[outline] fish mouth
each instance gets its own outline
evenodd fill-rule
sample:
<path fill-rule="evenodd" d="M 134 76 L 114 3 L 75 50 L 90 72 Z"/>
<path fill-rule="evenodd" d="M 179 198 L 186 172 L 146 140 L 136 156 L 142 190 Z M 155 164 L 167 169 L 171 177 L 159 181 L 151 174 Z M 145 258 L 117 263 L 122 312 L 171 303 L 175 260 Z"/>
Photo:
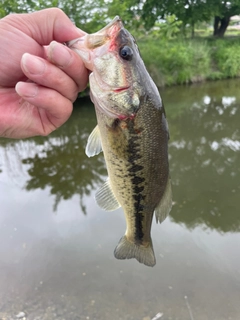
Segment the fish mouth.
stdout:
<path fill-rule="evenodd" d="M 74 39 L 67 42 L 66 43 L 66 44 L 69 48 L 77 50 L 80 49 L 84 44 L 89 50 L 93 50 L 102 46 L 107 42 L 112 39 L 116 37 L 116 36 L 123 27 L 123 24 L 119 16 L 116 16 L 110 23 L 96 33 L 90 34 L 85 33 L 84 35 L 79 38 Z"/>

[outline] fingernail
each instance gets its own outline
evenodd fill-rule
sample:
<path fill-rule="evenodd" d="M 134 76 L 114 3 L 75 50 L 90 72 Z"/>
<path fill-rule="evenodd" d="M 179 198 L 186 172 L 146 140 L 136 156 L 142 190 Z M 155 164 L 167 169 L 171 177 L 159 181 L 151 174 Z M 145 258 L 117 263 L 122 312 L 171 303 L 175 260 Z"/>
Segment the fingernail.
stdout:
<path fill-rule="evenodd" d="M 35 97 L 37 95 L 38 91 L 38 86 L 33 83 L 22 82 L 18 82 L 15 87 L 16 92 L 22 97 Z"/>
<path fill-rule="evenodd" d="M 31 74 L 39 75 L 43 74 L 46 66 L 44 60 L 35 56 L 25 53 L 22 57 L 22 64 L 25 71 Z"/>
<path fill-rule="evenodd" d="M 67 47 L 55 41 L 53 41 L 50 45 L 50 49 L 49 47 L 50 53 L 50 58 L 52 62 L 62 68 L 68 67 L 70 64 L 73 58 L 72 54 L 67 48 Z"/>

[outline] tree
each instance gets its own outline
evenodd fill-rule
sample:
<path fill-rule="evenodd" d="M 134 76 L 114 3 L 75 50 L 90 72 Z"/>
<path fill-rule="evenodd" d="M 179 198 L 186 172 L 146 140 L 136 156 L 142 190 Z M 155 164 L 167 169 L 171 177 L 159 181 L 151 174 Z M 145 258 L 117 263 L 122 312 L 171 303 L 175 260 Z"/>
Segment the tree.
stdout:
<path fill-rule="evenodd" d="M 7 15 L 13 13 L 26 13 L 50 7 L 57 7 L 58 5 L 58 0 L 38 0 L 40 1 L 32 0 L 20 0 L 22 1 L 14 0 L 0 0 L 0 18 L 2 18 Z"/>
<path fill-rule="evenodd" d="M 78 27 L 89 33 L 95 32 L 100 29 L 106 25 L 107 13 L 107 6 L 104 0 L 87 0 L 89 1 L 81 0 L 60 0 L 58 7 L 62 9 L 76 25 Z"/>
<path fill-rule="evenodd" d="M 159 0 L 147 0 L 142 2 L 138 1 L 140 7 L 142 7 L 142 12 L 141 16 L 144 22 L 147 29 L 151 28 L 159 19 L 164 19 L 170 15 L 175 15 L 178 20 L 182 21 L 183 26 L 191 26 L 192 36 L 194 35 L 194 29 L 196 22 L 205 21 L 208 17 L 208 10 L 205 3 L 201 0 L 177 0 L 179 1 L 171 0 L 165 0 L 167 1 Z"/>
<path fill-rule="evenodd" d="M 214 36 L 222 37 L 227 29 L 231 16 L 236 15 L 240 13 L 240 0 L 233 0 L 230 2 L 226 0 L 164 0 L 136 0 L 134 5 L 139 7 L 138 13 L 144 22 L 146 28 L 149 29 L 154 26 L 155 22 L 161 19 L 165 19 L 166 16 L 171 15 L 175 15 L 181 22 L 182 20 L 184 26 L 190 26 L 192 31 L 192 37 L 194 34 L 194 27 L 197 22 L 210 21 L 214 18 Z"/>
<path fill-rule="evenodd" d="M 112 1 L 108 3 L 108 10 L 107 12 L 109 17 L 113 18 L 117 15 L 120 16 L 120 17 L 124 24 L 128 29 L 138 29 L 141 23 L 140 18 L 139 20 L 140 15 L 140 11 L 136 0 L 123 0 L 125 1 L 117 0 L 112 0 Z"/>
<path fill-rule="evenodd" d="M 208 0 L 210 6 L 212 6 L 212 11 L 214 14 L 214 30 L 213 35 L 217 37 L 223 37 L 226 30 L 229 24 L 230 20 L 232 16 L 240 14 L 240 1 L 238 0 L 234 0 L 230 2 L 226 1 L 212 0 Z"/>

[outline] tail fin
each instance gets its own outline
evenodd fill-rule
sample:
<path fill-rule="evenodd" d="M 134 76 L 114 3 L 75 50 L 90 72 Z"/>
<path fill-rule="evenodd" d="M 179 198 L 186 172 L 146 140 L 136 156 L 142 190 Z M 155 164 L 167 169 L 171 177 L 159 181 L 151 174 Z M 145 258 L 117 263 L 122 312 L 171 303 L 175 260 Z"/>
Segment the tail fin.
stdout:
<path fill-rule="evenodd" d="M 115 249 L 114 254 L 115 258 L 120 259 L 129 259 L 134 258 L 138 260 L 139 262 L 152 267 L 156 264 L 156 261 L 153 249 L 152 243 L 150 242 L 148 247 L 142 246 L 144 245 L 140 245 L 130 242 L 127 238 L 125 234 L 120 240 L 116 248 Z"/>

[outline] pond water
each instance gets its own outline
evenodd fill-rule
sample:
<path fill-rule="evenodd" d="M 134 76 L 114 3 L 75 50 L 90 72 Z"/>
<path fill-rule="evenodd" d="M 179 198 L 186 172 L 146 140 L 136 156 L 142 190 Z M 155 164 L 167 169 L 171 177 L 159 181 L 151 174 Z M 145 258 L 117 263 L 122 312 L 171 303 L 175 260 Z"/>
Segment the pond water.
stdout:
<path fill-rule="evenodd" d="M 0 319 L 9 320 L 19 318 L 30 320 L 49 320 L 53 319 L 68 320 L 149 320 L 161 312 L 161 319 L 184 320 L 213 320 L 240 319 L 240 209 L 240 99 L 239 80 L 211 82 L 189 87 L 171 87 L 160 92 L 164 100 L 170 129 L 169 155 L 173 190 L 174 205 L 169 217 L 160 225 L 153 222 L 152 235 L 157 262 L 154 268 L 147 267 L 134 260 L 116 260 L 113 255 L 114 248 L 125 231 L 125 220 L 121 209 L 114 212 L 105 212 L 98 208 L 94 200 L 94 193 L 107 177 L 103 155 L 88 159 L 84 151 L 88 135 L 96 125 L 94 108 L 88 100 L 78 100 L 72 116 L 66 124 L 48 137 L 40 137 L 24 140 L 0 139 Z"/>

